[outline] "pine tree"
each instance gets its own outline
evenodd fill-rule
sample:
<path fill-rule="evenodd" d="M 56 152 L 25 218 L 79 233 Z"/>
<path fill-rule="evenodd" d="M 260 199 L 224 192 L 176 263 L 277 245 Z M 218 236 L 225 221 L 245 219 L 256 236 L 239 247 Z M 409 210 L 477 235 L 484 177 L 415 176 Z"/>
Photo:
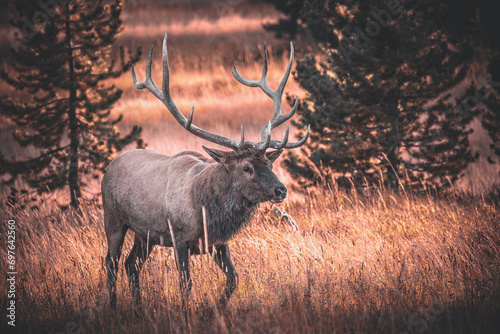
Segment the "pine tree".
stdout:
<path fill-rule="evenodd" d="M 275 33 L 278 38 L 289 38 L 292 40 L 300 33 L 304 33 L 298 21 L 303 4 L 303 0 L 273 0 L 272 3 L 278 10 L 287 14 L 287 16 L 282 17 L 275 23 L 268 23 L 264 25 L 266 29 Z"/>
<path fill-rule="evenodd" d="M 491 147 L 493 154 L 494 152 L 495 157 L 488 157 L 488 161 L 491 163 L 495 163 L 500 164 L 500 82 L 496 81 L 492 81 L 489 86 L 488 92 L 484 94 L 485 98 L 482 102 L 484 103 L 485 107 L 483 111 L 481 119 L 483 127 L 487 130 L 492 141 Z M 495 85 L 491 85 L 492 82 Z"/>
<path fill-rule="evenodd" d="M 488 7 L 483 4 L 474 14 L 466 26 L 468 33 L 473 41 L 475 54 L 476 64 L 479 69 L 475 79 L 468 90 L 469 94 L 465 94 L 461 97 L 461 101 L 467 112 L 471 109 L 475 109 L 479 110 L 481 123 L 483 127 L 488 133 L 491 142 L 490 153 L 486 156 L 488 163 L 500 165 L 500 66 L 498 65 L 500 60 L 500 33 L 498 29 L 500 25 L 494 11 L 487 11 Z"/>
<path fill-rule="evenodd" d="M 140 48 L 133 54 L 129 51 L 126 60 L 124 49 L 120 47 L 120 63 L 116 64 L 112 57 L 112 46 L 123 27 L 120 17 L 123 7 L 123 1 L 97 1 L 92 3 L 81 0 L 62 0 L 44 3 L 42 8 L 30 1 L 20 1 L 16 2 L 17 16 L 12 24 L 24 34 L 17 37 L 13 44 L 14 55 L 12 68 L 1 73 L 1 77 L 19 92 L 18 97 L 2 96 L 0 100 L 0 112 L 11 120 L 17 128 L 13 134 L 16 141 L 24 147 L 31 146 L 38 149 L 39 155 L 24 161 L 10 160 L 0 155 L 0 174 L 10 174 L 10 183 L 19 177 L 40 194 L 69 186 L 72 207 L 78 207 L 85 176 L 98 177 L 117 152 L 129 143 L 136 142 L 138 146 L 142 146 L 141 128 L 135 125 L 128 134 L 122 137 L 117 126 L 123 116 L 112 118 L 110 108 L 122 96 L 122 91 L 104 81 L 119 76 L 140 58 Z"/>
<path fill-rule="evenodd" d="M 376 1 L 343 0 L 332 2 L 316 1 L 304 2 L 298 18 L 322 48 L 322 53 L 306 55 L 297 61 L 295 76 L 298 82 L 308 93 L 297 112 L 302 116 L 295 124 L 301 131 L 310 123 L 312 133 L 304 156 L 289 152 L 285 164 L 293 175 L 315 180 L 322 179 L 321 169 L 329 169 L 340 184 L 350 184 L 350 179 L 359 184 L 368 181 L 379 182 L 381 178 L 392 185 L 407 176 L 417 185 L 426 183 L 443 186 L 453 183 L 472 159 L 468 142 L 469 124 L 473 115 L 463 113 L 448 102 L 450 97 L 442 95 L 463 80 L 469 67 L 469 43 L 454 33 L 453 23 L 446 17 L 446 7 L 444 1 Z"/>

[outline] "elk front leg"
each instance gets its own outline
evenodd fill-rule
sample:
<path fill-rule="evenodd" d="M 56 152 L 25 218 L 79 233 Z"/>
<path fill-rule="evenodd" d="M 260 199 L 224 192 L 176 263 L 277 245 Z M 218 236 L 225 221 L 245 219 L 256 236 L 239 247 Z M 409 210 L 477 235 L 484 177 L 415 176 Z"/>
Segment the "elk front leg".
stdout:
<path fill-rule="evenodd" d="M 184 245 L 177 245 L 176 247 L 177 263 L 179 272 L 181 295 L 182 293 L 182 307 L 184 310 L 187 306 L 187 304 L 192 287 L 192 281 L 190 277 L 189 263 L 189 259 L 190 253 L 189 248 Z"/>
<path fill-rule="evenodd" d="M 216 248 L 215 253 L 212 254 L 216 263 L 222 270 L 225 274 L 227 279 L 226 286 L 223 294 L 219 300 L 219 305 L 221 308 L 225 308 L 230 297 L 237 287 L 238 285 L 238 275 L 235 270 L 231 260 L 230 255 L 228 244 L 224 244 Z"/>

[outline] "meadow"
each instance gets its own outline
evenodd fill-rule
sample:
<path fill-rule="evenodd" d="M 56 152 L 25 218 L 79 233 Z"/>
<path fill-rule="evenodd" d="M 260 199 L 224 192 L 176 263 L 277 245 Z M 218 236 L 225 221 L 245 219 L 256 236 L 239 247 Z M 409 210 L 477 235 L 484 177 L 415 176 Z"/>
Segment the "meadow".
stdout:
<path fill-rule="evenodd" d="M 68 198 L 63 192 L 35 201 L 36 209 L 0 207 L 1 231 L 0 268 L 7 268 L 7 220 L 14 220 L 16 228 L 16 253 L 17 333 L 390 333 L 497 333 L 500 327 L 500 204 L 497 197 L 467 195 L 454 191 L 446 194 L 433 191 L 417 194 L 403 187 L 391 191 L 378 184 L 368 187 L 365 192 L 346 191 L 336 187 L 300 189 L 278 162 L 276 173 L 291 191 L 290 197 L 281 205 L 263 204 L 249 226 L 229 242 L 240 283 L 225 312 L 217 310 L 214 305 L 223 290 L 226 278 L 208 255 L 192 256 L 191 261 L 193 288 L 187 312 L 182 312 L 178 276 L 172 249 L 156 247 L 143 268 L 141 279 L 144 310 L 137 314 L 134 310 L 123 263 L 132 245 L 133 237 L 129 232 L 119 266 L 117 310 L 110 309 L 104 260 L 107 249 L 99 200 L 85 202 L 79 213 L 67 208 Z M 178 6 L 167 9 L 148 7 L 125 12 L 123 17 L 126 28 L 119 42 L 132 47 L 143 46 L 145 55 L 154 42 L 153 79 L 161 84 L 161 42 L 164 32 L 168 30 L 172 96 L 185 115 L 196 101 L 194 124 L 227 137 L 239 138 L 240 124 L 244 125 L 247 139 L 257 140 L 272 111 L 272 103 L 261 91 L 243 86 L 232 78 L 232 66 L 236 65 L 241 74 L 250 78 L 260 78 L 263 41 L 267 41 L 271 53 L 268 79 L 272 88 L 277 87 L 288 61 L 288 43 L 274 39 L 261 25 L 279 16 L 272 8 L 245 4 L 239 6 L 219 7 L 207 5 L 193 9 Z M 183 130 L 150 93 L 133 88 L 130 74 L 113 81 L 125 93 L 112 112 L 124 114 L 123 132 L 133 124 L 140 124 L 149 149 L 171 154 L 187 149 L 201 151 L 201 141 Z M 1 332 L 10 331 L 5 319 L 7 281 L 0 281 Z M 297 222 L 298 230 L 277 220 L 271 212 L 276 206 L 285 211 Z M 86 198 L 99 197 L 99 185 L 95 182 L 86 187 Z M 285 89 L 288 94 L 305 94 L 291 79 Z M 139 80 L 144 80 L 145 57 L 135 67 Z M 9 142 L 4 131 L 2 139 L 9 152 L 17 152 L 19 148 Z M 281 138 L 285 130 L 282 125 L 272 135 Z"/>
<path fill-rule="evenodd" d="M 240 277 L 240 285 L 230 301 L 227 311 L 220 313 L 215 309 L 215 303 L 224 288 L 225 277 L 208 255 L 193 256 L 191 261 L 193 289 L 187 314 L 182 313 L 178 278 L 172 249 L 156 247 L 141 272 L 144 312 L 135 314 L 121 257 L 118 281 L 118 306 L 116 312 L 109 307 L 103 258 L 107 249 L 100 205 L 86 205 L 80 214 L 51 205 L 35 211 L 7 211 L 2 214 L 2 220 L 15 219 L 17 231 L 17 258 L 18 328 L 20 333 L 199 333 L 282 333 L 494 333 L 499 329 L 500 291 L 500 266 L 499 207 L 484 199 L 437 198 L 433 196 L 415 196 L 402 191 L 398 194 L 378 187 L 372 194 L 347 193 L 336 189 L 311 191 L 301 199 L 289 200 L 281 207 L 297 221 L 298 231 L 285 224 L 278 224 L 270 212 L 271 205 L 263 205 L 251 224 L 230 242 L 233 260 Z M 132 246 L 132 236 L 128 234 L 124 249 L 125 255 Z M 8 257 L 3 246 L 0 252 L 2 262 Z M 2 236 L 8 230 L 2 223 Z"/>

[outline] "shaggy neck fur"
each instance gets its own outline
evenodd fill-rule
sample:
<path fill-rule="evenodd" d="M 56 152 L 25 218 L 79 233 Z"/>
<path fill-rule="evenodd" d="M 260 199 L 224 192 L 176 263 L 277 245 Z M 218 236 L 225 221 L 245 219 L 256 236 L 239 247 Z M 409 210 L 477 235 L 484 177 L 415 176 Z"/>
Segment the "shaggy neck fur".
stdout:
<path fill-rule="evenodd" d="M 258 207 L 258 203 L 253 203 L 242 197 L 239 190 L 240 185 L 230 178 L 230 174 L 228 173 L 223 165 L 218 164 L 213 167 L 220 169 L 215 173 L 211 173 L 211 177 L 209 182 L 212 193 L 209 197 L 207 205 L 208 217 L 207 227 L 209 236 L 214 239 L 213 242 L 225 242 L 240 231 L 244 226 L 248 224 L 252 217 Z"/>

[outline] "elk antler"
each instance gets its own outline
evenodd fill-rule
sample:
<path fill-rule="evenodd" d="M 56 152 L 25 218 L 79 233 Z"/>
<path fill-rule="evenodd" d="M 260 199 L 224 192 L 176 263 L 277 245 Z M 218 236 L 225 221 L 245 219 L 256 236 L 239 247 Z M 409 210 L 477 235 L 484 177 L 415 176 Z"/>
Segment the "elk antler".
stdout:
<path fill-rule="evenodd" d="M 132 64 L 132 74 L 135 87 L 139 89 L 147 88 L 152 94 L 164 104 L 177 121 L 180 124 L 188 131 L 197 136 L 208 141 L 236 150 L 243 148 L 244 140 L 243 126 L 241 130 L 241 140 L 240 142 L 214 134 L 200 128 L 192 124 L 194 109 L 194 102 L 187 120 L 177 107 L 171 96 L 169 86 L 169 70 L 167 48 L 167 33 L 165 33 L 163 44 L 163 73 L 162 90 L 161 92 L 154 82 L 151 76 L 151 65 L 152 61 L 153 45 L 151 47 L 147 61 L 146 72 L 146 80 L 140 83 L 137 80 L 136 73 Z"/>
<path fill-rule="evenodd" d="M 264 44 L 264 67 L 260 81 L 255 81 L 246 79 L 241 76 L 234 67 L 233 75 L 240 83 L 252 87 L 260 87 L 274 102 L 274 113 L 272 118 L 262 131 L 261 142 L 257 143 L 244 140 L 244 130 L 242 125 L 241 130 L 241 137 L 240 142 L 211 133 L 192 124 L 194 112 L 194 103 L 191 109 L 188 119 L 180 112 L 172 98 L 169 87 L 169 69 L 167 47 L 167 33 L 165 33 L 163 44 L 163 73 L 162 90 L 159 89 L 154 82 L 151 75 L 151 66 L 152 60 L 153 44 L 149 52 L 146 69 L 146 77 L 145 81 L 138 83 L 134 67 L 132 64 L 132 70 L 133 82 L 136 88 L 141 89 L 147 88 L 152 94 L 164 104 L 180 125 L 196 136 L 219 145 L 227 147 L 237 151 L 250 147 L 263 151 L 270 147 L 275 149 L 290 148 L 295 148 L 300 146 L 305 143 L 309 135 L 310 127 L 308 127 L 307 133 L 299 142 L 293 143 L 288 143 L 289 126 L 282 141 L 271 140 L 271 130 L 291 118 L 297 109 L 298 103 L 297 95 L 294 106 L 291 111 L 285 115 L 281 114 L 282 95 L 292 66 L 294 51 L 292 42 L 291 46 L 290 60 L 285 74 L 277 90 L 273 91 L 267 84 L 267 57 L 266 44 Z"/>
<path fill-rule="evenodd" d="M 295 103 L 290 112 L 284 115 L 281 112 L 283 92 L 291 71 L 294 55 L 294 50 L 293 43 L 290 41 L 290 59 L 285 73 L 281 81 L 279 86 L 276 90 L 272 90 L 267 83 L 267 71 L 268 67 L 267 58 L 267 52 L 266 43 L 264 43 L 263 70 L 260 80 L 250 80 L 242 77 L 234 65 L 233 75 L 235 79 L 244 85 L 251 87 L 259 87 L 268 96 L 274 101 L 274 111 L 273 116 L 267 125 L 263 129 L 260 143 L 256 143 L 255 147 L 260 150 L 264 150 L 270 147 L 275 149 L 290 148 L 296 148 L 304 144 L 307 139 L 308 139 L 310 131 L 310 127 L 309 125 L 305 136 L 298 142 L 287 144 L 290 126 L 286 130 L 284 138 L 281 142 L 270 139 L 271 135 L 271 130 L 288 120 L 293 116 L 297 109 L 298 105 L 298 98 L 296 94 L 295 99 Z"/>

